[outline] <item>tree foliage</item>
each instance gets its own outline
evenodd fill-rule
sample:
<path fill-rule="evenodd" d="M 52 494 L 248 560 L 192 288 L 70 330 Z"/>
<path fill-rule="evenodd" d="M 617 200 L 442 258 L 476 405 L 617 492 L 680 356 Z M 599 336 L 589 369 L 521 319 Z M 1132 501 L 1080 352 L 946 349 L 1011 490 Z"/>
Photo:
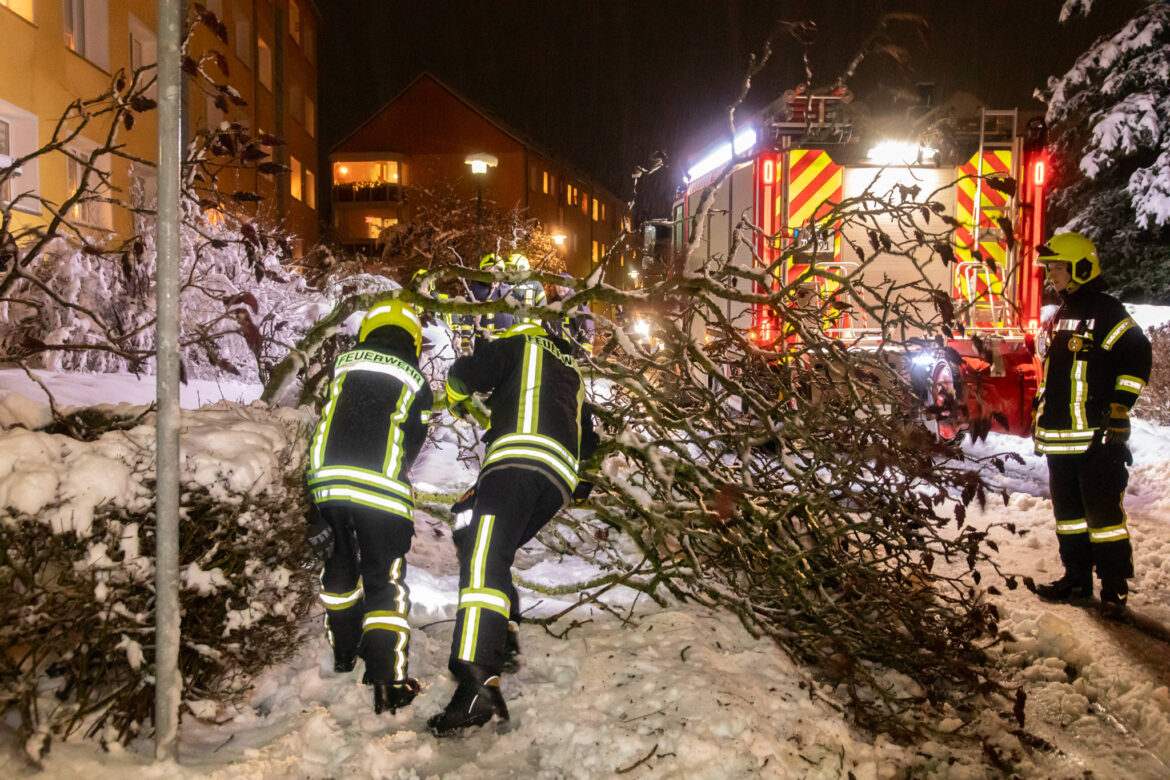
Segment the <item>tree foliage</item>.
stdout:
<path fill-rule="evenodd" d="M 1146 2 L 1115 34 L 1098 39 L 1062 77 L 1050 79 L 1046 89 L 1037 95 L 1047 103 L 1055 174 L 1049 212 L 1052 225 L 1084 232 L 1096 241 L 1105 267 L 1119 292 L 1130 298 L 1161 302 L 1170 299 L 1170 136 L 1163 118 L 1170 113 L 1170 6 L 1163 2 Z M 1089 10 L 1091 2 L 1066 3 L 1064 17 Z"/>

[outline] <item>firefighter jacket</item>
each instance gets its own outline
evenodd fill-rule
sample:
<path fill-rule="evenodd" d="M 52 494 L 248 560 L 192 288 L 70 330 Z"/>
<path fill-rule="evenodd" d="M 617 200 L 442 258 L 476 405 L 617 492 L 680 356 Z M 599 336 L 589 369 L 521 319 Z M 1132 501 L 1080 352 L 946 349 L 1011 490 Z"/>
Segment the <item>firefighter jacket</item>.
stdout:
<path fill-rule="evenodd" d="M 544 286 L 538 281 L 530 279 L 512 286 L 507 293 L 507 299 L 515 304 L 527 307 L 545 306 L 547 302 Z M 531 315 L 517 319 L 524 322 L 539 323 L 539 318 Z"/>
<path fill-rule="evenodd" d="M 409 335 L 400 328 L 389 326 L 376 329 L 354 349 L 339 356 L 335 362 L 329 395 L 311 445 L 308 484 L 315 503 L 348 502 L 373 507 L 411 520 L 413 516 L 413 492 L 407 475 L 425 439 L 433 397 L 430 387 L 420 371 Z"/>
<path fill-rule="evenodd" d="M 464 327 L 477 341 L 490 340 L 495 338 L 514 324 L 516 320 L 515 316 L 506 312 L 492 312 L 476 315 L 465 315 Z M 493 303 L 506 297 L 511 289 L 507 283 L 489 283 L 472 280 L 468 285 L 474 301 L 481 303 Z"/>
<path fill-rule="evenodd" d="M 591 455 L 596 444 L 591 415 L 583 411 L 584 387 L 570 344 L 533 325 L 524 333 L 478 344 L 473 354 L 456 360 L 449 373 L 447 382 L 448 396 L 457 400 L 475 392 L 489 395 L 490 427 L 483 439 L 487 447 L 480 476 L 496 468 L 512 466 L 539 471 L 551 479 L 562 491 L 567 502 L 577 485 L 579 459 Z"/>
<path fill-rule="evenodd" d="M 1104 292 L 1103 280 L 1098 278 L 1063 296 L 1064 301 L 1046 329 L 1048 346 L 1044 362 L 1044 375 L 1036 400 L 1035 448 L 1038 454 L 1074 454 L 1086 452 L 1108 416 L 1111 402 L 1131 408 L 1149 379 L 1151 364 L 1151 345 L 1141 328 L 1129 317 L 1121 302 Z"/>
<path fill-rule="evenodd" d="M 592 313 L 587 305 L 581 304 L 566 312 L 558 320 L 550 320 L 546 322 L 546 327 L 551 334 L 569 341 L 573 348 L 573 353 L 575 358 L 591 357 L 593 353 L 593 343 L 595 335 L 595 327 Z"/>

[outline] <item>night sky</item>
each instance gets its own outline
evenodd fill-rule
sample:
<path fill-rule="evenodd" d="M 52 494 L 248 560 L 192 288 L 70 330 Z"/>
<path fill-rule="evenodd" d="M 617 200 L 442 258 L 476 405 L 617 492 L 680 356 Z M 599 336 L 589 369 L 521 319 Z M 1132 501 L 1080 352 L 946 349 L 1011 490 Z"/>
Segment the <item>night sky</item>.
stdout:
<path fill-rule="evenodd" d="M 890 25 L 886 36 L 910 52 L 908 69 L 879 54 L 869 54 L 849 83 L 858 100 L 888 108 L 897 93 L 913 93 L 917 82 L 934 82 L 940 99 L 959 89 L 971 91 L 996 108 L 1040 108 L 1031 95 L 1049 76 L 1063 73 L 1097 36 L 1120 28 L 1136 4 L 1134 0 L 1099 0 L 1092 17 L 1061 26 L 1057 22 L 1061 0 L 941 0 L 781 2 L 762 0 L 421 0 L 323 0 L 319 108 L 322 158 L 339 141 L 426 69 L 554 154 L 590 174 L 623 199 L 631 196 L 630 173 L 656 150 L 664 150 L 675 165 L 649 190 L 660 198 L 680 182 L 686 154 L 700 140 L 726 127 L 726 108 L 740 91 L 750 54 L 760 51 L 779 21 L 814 20 L 818 29 L 811 51 L 814 87 L 833 83 L 886 12 L 905 11 L 924 16 L 927 30 L 907 21 Z M 748 107 L 762 106 L 804 79 L 799 47 L 791 37 L 780 34 L 769 66 L 755 79 Z"/>

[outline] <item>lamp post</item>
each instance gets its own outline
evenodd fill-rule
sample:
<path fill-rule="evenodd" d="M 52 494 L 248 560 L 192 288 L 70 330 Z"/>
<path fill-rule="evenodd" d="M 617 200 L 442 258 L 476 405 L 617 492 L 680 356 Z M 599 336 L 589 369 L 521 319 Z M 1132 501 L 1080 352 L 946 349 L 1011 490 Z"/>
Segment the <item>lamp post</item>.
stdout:
<path fill-rule="evenodd" d="M 482 258 L 482 181 L 489 168 L 498 166 L 498 158 L 493 155 L 485 153 L 474 153 L 466 156 L 464 163 L 469 165 L 477 183 L 477 234 L 478 246 L 476 262 L 478 263 Z"/>

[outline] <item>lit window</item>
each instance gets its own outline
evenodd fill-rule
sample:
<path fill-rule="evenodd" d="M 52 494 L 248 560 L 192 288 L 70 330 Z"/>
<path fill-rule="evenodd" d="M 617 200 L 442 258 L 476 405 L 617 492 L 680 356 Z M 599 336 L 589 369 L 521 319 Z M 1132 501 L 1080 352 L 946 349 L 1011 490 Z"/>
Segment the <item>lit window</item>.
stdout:
<path fill-rule="evenodd" d="M 63 0 L 63 25 L 64 39 L 66 47 L 103 69 L 109 68 L 108 17 L 108 0 Z"/>
<path fill-rule="evenodd" d="M 316 114 L 315 103 L 312 98 L 306 95 L 304 102 L 304 128 L 310 137 L 315 137 L 316 131 Z"/>
<path fill-rule="evenodd" d="M 599 259 L 599 243 L 596 241 L 592 241 L 592 260 L 596 263 Z"/>
<path fill-rule="evenodd" d="M 271 48 L 263 38 L 257 38 L 257 67 L 260 81 L 262 85 L 270 90 L 272 89 L 272 65 L 273 65 Z"/>
<path fill-rule="evenodd" d="M 252 68 L 252 47 L 251 14 L 250 6 L 238 0 L 234 5 L 235 51 L 237 57 L 248 69 Z"/>
<path fill-rule="evenodd" d="M 382 184 L 399 182 L 400 172 L 398 161 L 380 161 L 357 160 L 353 161 L 337 162 L 333 164 L 333 184 L 359 183 Z"/>
<path fill-rule="evenodd" d="M 583 212 L 587 217 L 589 213 L 589 197 L 587 193 L 582 193 L 581 198 L 580 204 Z"/>
<path fill-rule="evenodd" d="M 29 21 L 34 21 L 33 12 L 33 0 L 0 0 L 0 6 L 6 7 Z"/>
<path fill-rule="evenodd" d="M 316 209 L 315 188 L 315 175 L 307 168 L 304 172 L 305 179 L 304 188 L 304 202 L 309 208 Z"/>
<path fill-rule="evenodd" d="M 289 33 L 295 42 L 300 44 L 301 40 L 301 29 L 300 10 L 296 0 L 290 0 L 289 7 Z"/>
<path fill-rule="evenodd" d="M 542 190 L 544 194 L 549 194 L 549 175 L 547 171 L 542 171 Z"/>
<path fill-rule="evenodd" d="M 14 159 L 30 153 L 39 147 L 36 115 L 0 99 L 0 165 L 7 165 Z M 35 157 L 22 163 L 19 172 L 11 171 L 0 186 L 0 200 L 9 202 L 15 199 L 12 209 L 40 214 L 40 205 L 36 198 L 39 193 L 38 161 Z"/>
<path fill-rule="evenodd" d="M 383 230 L 397 224 L 399 220 L 395 217 L 383 217 L 367 216 L 365 220 L 368 230 L 367 237 L 371 239 L 378 239 Z"/>
<path fill-rule="evenodd" d="M 66 164 L 67 189 L 71 196 L 79 191 L 84 185 L 86 189 L 82 195 L 73 205 L 70 212 L 73 219 L 81 224 L 96 227 L 110 227 L 112 219 L 110 205 L 99 200 L 105 195 L 101 181 L 101 172 L 108 172 L 108 161 L 99 158 L 92 163 L 93 171 L 89 167 L 89 158 L 96 146 L 91 143 L 79 141 L 77 145 L 68 150 Z"/>
<path fill-rule="evenodd" d="M 301 163 L 297 158 L 290 156 L 289 162 L 290 172 L 290 193 L 292 197 L 298 200 L 302 200 L 302 177 L 303 175 Z"/>
<path fill-rule="evenodd" d="M 596 222 L 599 218 L 599 209 L 600 209 L 598 200 L 595 197 L 593 201 L 592 214 L 592 219 Z"/>

